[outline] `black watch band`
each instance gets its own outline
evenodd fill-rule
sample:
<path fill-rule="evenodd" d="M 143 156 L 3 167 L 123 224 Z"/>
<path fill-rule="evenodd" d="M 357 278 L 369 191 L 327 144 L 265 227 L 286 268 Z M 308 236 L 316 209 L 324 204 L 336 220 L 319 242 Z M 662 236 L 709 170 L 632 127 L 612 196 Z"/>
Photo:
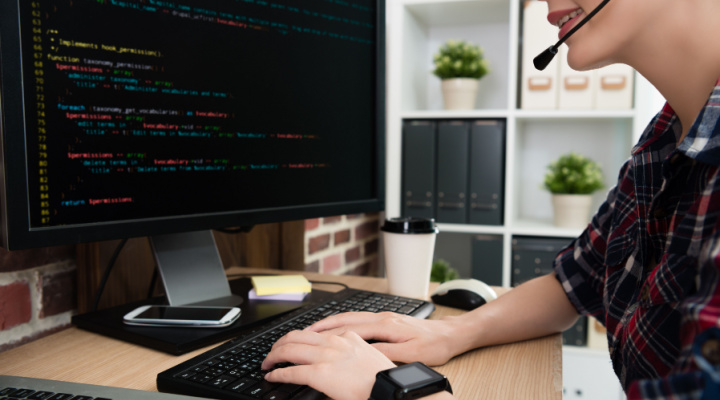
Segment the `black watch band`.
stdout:
<path fill-rule="evenodd" d="M 419 362 L 415 362 L 379 372 L 376 376 L 376 381 L 372 389 L 370 400 L 386 400 L 395 399 L 400 400 L 411 399 L 415 399 L 439 392 L 446 391 L 452 393 L 452 389 L 447 378 L 424 364 Z"/>

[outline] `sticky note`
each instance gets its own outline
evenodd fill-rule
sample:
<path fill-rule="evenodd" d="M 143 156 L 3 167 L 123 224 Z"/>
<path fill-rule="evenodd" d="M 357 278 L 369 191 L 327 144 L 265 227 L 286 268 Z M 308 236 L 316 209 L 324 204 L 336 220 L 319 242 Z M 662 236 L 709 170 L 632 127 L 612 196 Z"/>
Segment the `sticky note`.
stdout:
<path fill-rule="evenodd" d="M 274 276 L 255 276 L 251 278 L 252 283 L 257 295 L 261 296 L 278 294 L 283 293 L 307 293 L 311 292 L 311 283 L 302 275 L 278 275 Z"/>
<path fill-rule="evenodd" d="M 301 301 L 305 299 L 310 293 L 305 292 L 287 293 L 282 293 L 278 294 L 268 295 L 261 296 L 257 295 L 254 288 L 249 291 L 248 296 L 248 300 L 266 300 L 289 301 Z"/>

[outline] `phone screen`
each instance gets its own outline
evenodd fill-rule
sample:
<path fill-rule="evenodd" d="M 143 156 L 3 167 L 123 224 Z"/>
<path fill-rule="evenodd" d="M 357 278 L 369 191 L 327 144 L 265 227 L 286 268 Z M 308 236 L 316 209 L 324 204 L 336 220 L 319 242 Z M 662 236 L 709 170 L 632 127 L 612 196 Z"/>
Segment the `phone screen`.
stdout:
<path fill-rule="evenodd" d="M 136 319 L 175 320 L 206 321 L 220 321 L 232 308 L 188 307 L 150 307 L 135 317 Z"/>

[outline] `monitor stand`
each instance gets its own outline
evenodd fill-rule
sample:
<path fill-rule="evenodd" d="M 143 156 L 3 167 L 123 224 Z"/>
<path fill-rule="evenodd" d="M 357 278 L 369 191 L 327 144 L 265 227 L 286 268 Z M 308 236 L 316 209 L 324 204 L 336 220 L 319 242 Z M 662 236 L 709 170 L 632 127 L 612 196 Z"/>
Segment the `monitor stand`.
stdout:
<path fill-rule="evenodd" d="M 196 306 L 239 306 L 243 301 L 243 297 L 232 294 L 212 232 L 208 230 L 202 231 L 150 236 L 150 242 L 164 286 L 167 299 L 171 306 L 189 305 Z"/>

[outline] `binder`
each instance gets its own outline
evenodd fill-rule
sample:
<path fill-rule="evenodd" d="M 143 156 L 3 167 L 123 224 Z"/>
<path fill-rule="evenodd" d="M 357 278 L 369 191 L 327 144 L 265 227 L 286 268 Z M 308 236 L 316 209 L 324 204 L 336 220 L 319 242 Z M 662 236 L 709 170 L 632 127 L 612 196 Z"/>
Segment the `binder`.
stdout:
<path fill-rule="evenodd" d="M 503 221 L 504 187 L 505 121 L 501 120 L 478 120 L 473 122 L 470 135 L 470 152 L 469 191 L 470 195 L 468 213 L 468 220 L 469 224 L 494 225 L 502 225 Z"/>
<path fill-rule="evenodd" d="M 434 260 L 445 260 L 451 267 L 457 271 L 462 279 L 472 278 L 480 280 L 492 286 L 502 286 L 503 264 L 503 235 L 482 235 L 441 231 L 437 236 L 434 252 Z"/>
<path fill-rule="evenodd" d="M 512 239 L 512 286 L 516 286 L 526 281 L 552 272 L 553 268 L 553 262 L 558 252 L 572 241 L 572 239 L 565 239 L 526 237 L 517 237 Z"/>
<path fill-rule="evenodd" d="M 472 238 L 472 278 L 480 280 L 491 286 L 502 286 L 503 254 L 503 237 L 496 235 L 474 235 Z"/>
<path fill-rule="evenodd" d="M 443 121 L 438 123 L 437 168 L 437 198 L 436 221 L 446 223 L 467 223 L 467 218 L 468 160 L 469 128 L 469 123 L 464 121 Z"/>
<path fill-rule="evenodd" d="M 409 216 L 425 218 L 434 218 L 435 205 L 436 137 L 435 133 L 436 125 L 431 121 L 404 121 L 402 138 L 403 142 L 402 179 L 402 204 L 401 211 L 403 216 Z"/>

